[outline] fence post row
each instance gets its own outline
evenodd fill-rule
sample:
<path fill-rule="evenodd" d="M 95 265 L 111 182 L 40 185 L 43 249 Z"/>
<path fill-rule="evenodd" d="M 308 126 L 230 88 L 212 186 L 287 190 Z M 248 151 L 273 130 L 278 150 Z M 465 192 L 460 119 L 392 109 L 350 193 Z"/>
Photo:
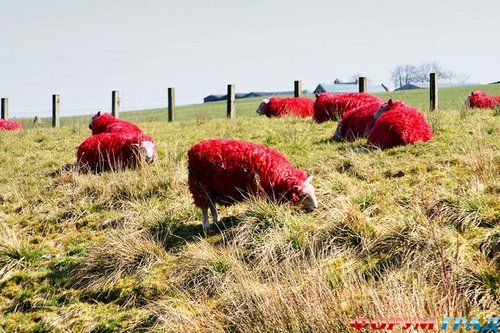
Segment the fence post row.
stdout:
<path fill-rule="evenodd" d="M 360 93 L 364 93 L 367 92 L 367 82 L 366 77 L 359 77 L 358 80 L 359 87 L 359 91 Z"/>
<path fill-rule="evenodd" d="M 434 111 L 438 110 L 438 82 L 437 73 L 430 73 L 430 111 Z"/>
<path fill-rule="evenodd" d="M 1 115 L 0 119 L 7 119 L 8 117 L 8 98 L 1 98 Z"/>
<path fill-rule="evenodd" d="M 300 80 L 296 80 L 295 82 L 294 80 L 294 97 L 301 97 L 302 93 L 302 82 Z"/>
<path fill-rule="evenodd" d="M 430 73 L 430 110 L 433 111 L 438 110 L 438 81 L 436 73 Z M 232 119 L 236 117 L 235 106 L 235 84 L 228 84 L 227 89 L 227 117 Z M 60 95 L 52 95 L 52 127 L 60 127 Z M 174 119 L 175 107 L 175 88 L 171 87 L 168 90 L 168 122 L 172 122 Z M 119 116 L 120 98 L 119 91 L 112 91 L 112 115 L 118 118 Z M 8 98 L 1 98 L 1 119 L 7 119 L 8 115 L 9 103 Z M 299 80 L 294 80 L 294 97 L 301 97 L 302 93 L 302 82 Z M 359 77 L 358 81 L 360 93 L 367 92 L 367 82 L 366 77 Z"/>
<path fill-rule="evenodd" d="M 231 119 L 235 118 L 236 117 L 235 106 L 235 88 L 234 84 L 229 84 L 227 87 L 227 117 Z"/>
<path fill-rule="evenodd" d="M 175 104 L 175 90 L 173 87 L 169 87 L 171 88 L 168 88 L 168 122 L 172 122 L 174 120 Z"/>
<path fill-rule="evenodd" d="M 52 95 L 52 127 L 57 128 L 61 127 L 60 126 L 60 96 L 58 95 Z"/>
<path fill-rule="evenodd" d="M 112 91 L 112 115 L 117 118 L 119 118 L 120 97 L 119 92 L 119 91 L 114 90 L 116 91 Z"/>

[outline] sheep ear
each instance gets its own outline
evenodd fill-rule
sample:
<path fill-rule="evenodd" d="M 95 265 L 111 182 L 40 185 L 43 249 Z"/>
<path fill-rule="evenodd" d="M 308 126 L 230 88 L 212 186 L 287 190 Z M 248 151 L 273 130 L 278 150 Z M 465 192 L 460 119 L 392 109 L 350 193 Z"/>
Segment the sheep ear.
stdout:
<path fill-rule="evenodd" d="M 266 104 L 268 104 L 270 100 L 271 99 L 263 99 L 263 101 L 262 102 Z"/>
<path fill-rule="evenodd" d="M 101 114 L 101 111 L 98 111 L 96 115 L 98 118 Z"/>
<path fill-rule="evenodd" d="M 390 107 L 393 103 L 393 100 L 391 99 L 388 100 L 388 104 Z"/>
<path fill-rule="evenodd" d="M 313 175 L 309 175 L 307 179 L 306 178 L 306 183 L 310 183 L 313 179 Z"/>

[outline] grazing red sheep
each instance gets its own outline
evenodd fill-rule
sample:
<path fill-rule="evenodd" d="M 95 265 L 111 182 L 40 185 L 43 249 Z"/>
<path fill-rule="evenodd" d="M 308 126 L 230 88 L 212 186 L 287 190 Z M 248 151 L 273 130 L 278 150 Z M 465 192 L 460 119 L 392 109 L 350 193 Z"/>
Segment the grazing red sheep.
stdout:
<path fill-rule="evenodd" d="M 378 148 L 385 149 L 401 145 L 412 144 L 419 141 L 425 142 L 433 138 L 433 132 L 430 126 L 426 121 L 423 115 L 414 108 L 407 105 L 402 102 L 389 100 L 388 102 L 383 104 L 375 114 L 374 117 L 376 119 L 368 137 L 367 143 Z"/>
<path fill-rule="evenodd" d="M 276 98 L 264 99 L 258 108 L 256 112 L 261 115 L 265 115 L 268 117 L 281 117 L 287 115 L 301 117 L 310 117 L 313 113 L 313 109 L 314 101 L 308 98 L 300 98 Z"/>
<path fill-rule="evenodd" d="M 316 122 L 320 123 L 331 120 L 336 120 L 341 119 L 344 113 L 361 105 L 376 102 L 382 103 L 382 101 L 379 97 L 366 93 L 339 93 L 333 94 L 325 93 L 316 94 L 316 100 L 314 104 L 314 109 L 313 118 Z"/>
<path fill-rule="evenodd" d="M 375 121 L 374 116 L 375 112 L 379 109 L 382 103 L 374 102 L 373 103 L 365 104 L 344 113 L 343 117 L 339 122 L 335 133 L 333 139 L 338 141 L 343 140 L 351 141 L 363 137 L 367 137 Z"/>
<path fill-rule="evenodd" d="M 189 187 L 193 197 L 195 205 L 202 209 L 203 227 L 207 229 L 210 225 L 208 217 L 208 208 L 210 208 L 214 222 L 218 221 L 216 203 L 227 205 L 241 201 L 250 196 L 263 195 L 276 202 L 280 203 L 290 201 L 296 204 L 301 204 L 311 211 L 317 207 L 317 200 L 314 187 L 311 183 L 312 176 L 308 176 L 306 172 L 293 166 L 284 155 L 273 149 L 261 145 L 240 141 L 224 139 L 213 139 L 200 142 L 192 147 L 188 153 L 189 177 Z"/>
<path fill-rule="evenodd" d="M 14 120 L 0 119 L 0 130 L 6 130 L 11 131 L 22 130 L 22 125 Z"/>
<path fill-rule="evenodd" d="M 142 133 L 142 130 L 136 125 L 130 122 L 124 121 L 117 118 L 108 113 L 103 113 L 102 114 L 100 110 L 96 115 L 93 116 L 89 127 L 92 131 L 92 135 L 103 133 L 119 132 L 138 133 Z"/>
<path fill-rule="evenodd" d="M 470 108 L 494 108 L 498 106 L 500 106 L 500 96 L 489 96 L 483 91 L 478 91 L 480 90 L 471 92 L 466 101 L 466 105 Z"/>
<path fill-rule="evenodd" d="M 149 163 L 154 162 L 157 158 L 156 147 L 152 138 L 142 133 L 100 133 L 87 138 L 79 147 L 77 151 L 77 167 L 83 171 L 93 171 L 98 172 L 112 170 L 121 170 L 127 168 L 132 168 L 138 166 L 142 158 Z"/>

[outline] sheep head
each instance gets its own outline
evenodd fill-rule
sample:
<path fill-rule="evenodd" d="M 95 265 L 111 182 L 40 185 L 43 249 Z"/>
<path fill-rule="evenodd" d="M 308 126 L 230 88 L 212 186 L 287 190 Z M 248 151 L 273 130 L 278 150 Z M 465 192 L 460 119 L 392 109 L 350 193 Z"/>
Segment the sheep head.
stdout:
<path fill-rule="evenodd" d="M 313 177 L 311 174 L 301 185 L 294 185 L 292 189 L 292 195 L 296 201 L 309 211 L 315 210 L 318 206 L 318 200 L 315 193 L 315 187 L 311 183 Z"/>
<path fill-rule="evenodd" d="M 256 110 L 257 114 L 262 115 L 266 114 L 266 110 L 269 102 L 271 100 L 267 99 L 264 99 L 260 104 Z"/>

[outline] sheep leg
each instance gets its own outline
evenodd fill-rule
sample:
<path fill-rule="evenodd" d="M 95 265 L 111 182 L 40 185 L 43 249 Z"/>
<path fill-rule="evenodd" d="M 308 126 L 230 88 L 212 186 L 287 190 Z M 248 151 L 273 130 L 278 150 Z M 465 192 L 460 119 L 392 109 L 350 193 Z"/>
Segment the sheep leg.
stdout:
<path fill-rule="evenodd" d="M 204 230 L 209 228 L 210 226 L 210 224 L 208 214 L 208 209 L 209 208 L 205 207 L 201 209 L 202 211 L 202 218 L 203 228 Z"/>
<path fill-rule="evenodd" d="M 210 210 L 212 215 L 213 221 L 215 223 L 219 222 L 218 212 L 217 211 L 215 202 L 212 201 L 214 200 L 210 200 L 209 205 Z"/>

